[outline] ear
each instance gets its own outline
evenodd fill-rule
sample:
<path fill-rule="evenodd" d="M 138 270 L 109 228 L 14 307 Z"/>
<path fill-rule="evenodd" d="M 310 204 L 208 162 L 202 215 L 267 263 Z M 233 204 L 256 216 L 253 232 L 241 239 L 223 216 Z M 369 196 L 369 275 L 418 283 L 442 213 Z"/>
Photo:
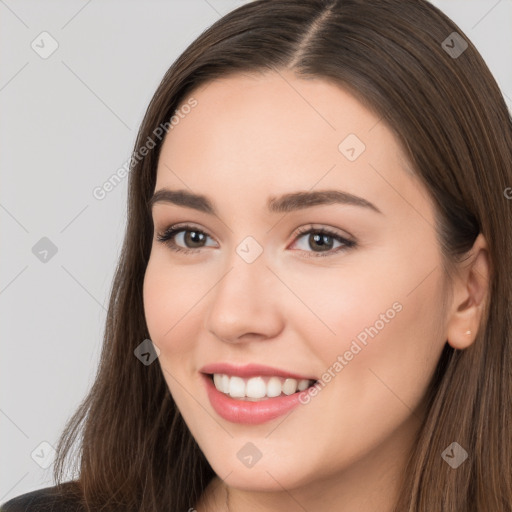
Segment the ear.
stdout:
<path fill-rule="evenodd" d="M 460 263 L 460 270 L 453 284 L 453 295 L 450 313 L 447 319 L 447 341 L 453 348 L 461 350 L 466 349 L 474 342 L 481 320 L 488 294 L 490 270 L 490 261 L 487 242 L 481 232 L 477 237 L 467 259 Z M 466 331 L 471 331 L 470 335 Z"/>

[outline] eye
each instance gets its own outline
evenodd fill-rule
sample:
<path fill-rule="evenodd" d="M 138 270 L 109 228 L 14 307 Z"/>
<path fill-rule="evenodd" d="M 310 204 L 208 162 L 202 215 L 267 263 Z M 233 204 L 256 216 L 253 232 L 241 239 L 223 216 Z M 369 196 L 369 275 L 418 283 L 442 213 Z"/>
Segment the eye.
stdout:
<path fill-rule="evenodd" d="M 350 240 L 327 228 L 302 227 L 298 229 L 296 233 L 297 236 L 295 240 L 305 239 L 305 243 L 302 243 L 301 249 L 312 254 L 305 256 L 306 258 L 313 257 L 321 257 L 330 256 L 349 249 L 356 246 L 356 242 Z M 336 241 L 340 244 L 336 249 L 332 249 Z M 307 247 L 320 250 L 308 251 Z M 306 238 L 304 235 L 310 235 Z"/>
<path fill-rule="evenodd" d="M 295 238 L 292 245 L 304 237 L 306 244 L 302 244 L 301 251 L 314 254 L 303 257 L 323 257 L 333 255 L 356 246 L 356 242 L 343 237 L 334 231 L 327 228 L 315 228 L 310 226 L 298 229 L 295 234 Z M 207 238 L 211 238 L 206 232 L 191 225 L 172 225 L 161 233 L 157 234 L 157 240 L 162 243 L 166 244 L 170 249 L 176 252 L 193 253 L 197 253 L 199 249 L 207 246 L 204 244 Z M 341 244 L 337 248 L 333 249 L 334 242 Z M 315 250 L 309 252 L 304 245 Z M 304 235 L 309 235 L 308 239 Z"/>
<path fill-rule="evenodd" d="M 157 240 L 169 246 L 169 248 L 177 252 L 192 253 L 203 247 L 204 247 L 203 243 L 209 235 L 203 231 L 191 225 L 174 225 L 167 228 L 164 232 L 157 235 Z M 175 238 L 180 240 L 185 247 L 177 244 Z M 186 247 L 188 243 L 191 247 Z"/>

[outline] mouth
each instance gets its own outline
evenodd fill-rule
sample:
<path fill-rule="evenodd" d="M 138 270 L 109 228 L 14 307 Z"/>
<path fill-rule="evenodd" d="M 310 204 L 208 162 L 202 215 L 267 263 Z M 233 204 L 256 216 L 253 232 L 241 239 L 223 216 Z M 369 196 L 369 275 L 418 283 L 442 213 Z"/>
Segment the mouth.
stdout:
<path fill-rule="evenodd" d="M 318 382 L 318 380 L 308 379 L 287 378 L 275 375 L 257 375 L 249 378 L 223 373 L 214 373 L 210 374 L 205 374 L 214 385 L 216 390 L 236 400 L 254 402 L 297 394 L 308 389 Z"/>
<path fill-rule="evenodd" d="M 252 364 L 243 367 L 220 363 L 203 367 L 200 372 L 210 404 L 215 412 L 223 419 L 232 423 L 251 425 L 261 424 L 270 421 L 290 412 L 299 405 L 309 403 L 309 400 L 305 400 L 310 388 L 316 384 L 318 380 L 309 376 L 294 374 L 275 368 Z"/>

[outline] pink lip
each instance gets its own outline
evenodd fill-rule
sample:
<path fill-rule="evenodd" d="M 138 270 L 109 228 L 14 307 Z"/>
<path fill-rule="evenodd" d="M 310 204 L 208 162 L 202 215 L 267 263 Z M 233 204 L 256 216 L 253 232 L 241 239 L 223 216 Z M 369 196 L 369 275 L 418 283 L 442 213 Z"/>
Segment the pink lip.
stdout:
<path fill-rule="evenodd" d="M 211 377 L 203 373 L 201 376 L 204 380 L 208 397 L 213 408 L 221 417 L 230 422 L 255 425 L 269 421 L 285 414 L 302 403 L 299 399 L 302 393 L 306 394 L 307 390 L 289 395 L 263 399 L 260 401 L 254 402 L 235 399 L 217 390 Z M 216 371 L 213 373 L 224 373 Z"/>
<path fill-rule="evenodd" d="M 226 374 L 232 376 L 237 376 L 247 378 L 257 376 L 277 376 L 285 378 L 293 378 L 299 380 L 305 379 L 312 380 L 317 380 L 317 377 L 299 375 L 281 369 L 255 364 L 250 364 L 242 366 L 235 366 L 228 363 L 216 363 L 203 366 L 200 370 L 200 372 L 208 374 Z"/>

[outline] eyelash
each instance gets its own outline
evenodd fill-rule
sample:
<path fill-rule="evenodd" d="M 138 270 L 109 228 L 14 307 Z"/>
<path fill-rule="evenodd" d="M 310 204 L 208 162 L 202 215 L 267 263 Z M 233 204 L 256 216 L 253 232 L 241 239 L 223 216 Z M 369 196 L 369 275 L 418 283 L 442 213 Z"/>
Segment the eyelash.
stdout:
<path fill-rule="evenodd" d="M 299 238 L 306 234 L 314 233 L 328 236 L 343 244 L 343 246 L 323 252 L 305 251 L 300 252 L 312 252 L 315 256 L 302 256 L 306 258 L 315 257 L 321 257 L 332 256 L 340 252 L 343 252 L 356 246 L 356 242 L 344 238 L 327 228 L 302 227 L 297 230 L 294 242 Z M 172 250 L 176 252 L 182 252 L 186 254 L 195 253 L 203 248 L 189 249 L 179 246 L 172 240 L 175 235 L 183 231 L 192 231 L 200 233 L 212 238 L 208 233 L 191 225 L 171 225 L 161 233 L 157 233 L 157 240 L 166 245 Z"/>

